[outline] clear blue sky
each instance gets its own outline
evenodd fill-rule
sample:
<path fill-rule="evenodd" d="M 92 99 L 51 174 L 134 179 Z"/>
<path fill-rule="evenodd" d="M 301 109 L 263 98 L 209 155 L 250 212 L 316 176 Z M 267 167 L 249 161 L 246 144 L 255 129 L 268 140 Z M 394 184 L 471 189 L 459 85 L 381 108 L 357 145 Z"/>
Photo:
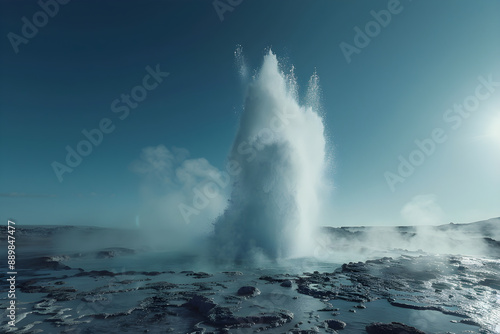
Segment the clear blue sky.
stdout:
<path fill-rule="evenodd" d="M 0 3 L 1 36 L 0 57 L 0 219 L 14 218 L 23 224 L 72 224 L 134 226 L 136 215 L 142 210 L 141 179 L 129 167 L 140 157 L 142 148 L 161 145 L 186 148 L 192 158 L 205 158 L 215 167 L 222 169 L 236 131 L 244 94 L 234 62 L 234 49 L 240 43 L 252 72 L 260 66 L 264 53 L 269 47 L 284 61 L 295 66 L 300 87 L 304 89 L 315 68 L 320 78 L 324 119 L 335 166 L 329 171 L 335 186 L 329 205 L 332 225 L 407 224 L 416 216 L 427 222 L 466 222 L 500 216 L 500 138 L 494 134 L 500 131 L 500 86 L 480 87 L 479 76 L 500 83 L 500 2 L 492 0 L 478 1 L 401 1 L 390 21 L 367 45 L 351 55 L 349 64 L 340 46 L 342 42 L 355 46 L 355 26 L 362 28 L 375 18 L 369 12 L 387 9 L 393 1 L 244 1 L 219 16 L 211 1 L 72 1 L 66 4 L 33 36 L 17 46 L 17 54 L 8 36 L 10 32 L 22 37 L 23 16 L 33 23 L 33 15 L 42 10 L 36 1 L 7 0 Z M 83 139 L 82 130 L 97 128 L 102 118 L 109 118 L 115 127 L 88 156 L 59 182 L 51 164 L 55 161 L 64 163 L 67 145 L 74 147 Z M 110 107 L 112 102 L 141 83 L 149 65 L 153 70 L 157 64 L 169 75 L 123 120 Z M 429 138 L 436 127 L 442 129 L 446 138 L 402 183 L 396 182 L 392 190 L 386 179 L 386 171 L 397 174 L 400 155 L 407 159 L 417 147 L 414 141 Z M 456 104 L 473 101 L 477 88 L 482 95 L 490 93 L 466 118 L 457 121 L 458 112 L 445 113 Z"/>

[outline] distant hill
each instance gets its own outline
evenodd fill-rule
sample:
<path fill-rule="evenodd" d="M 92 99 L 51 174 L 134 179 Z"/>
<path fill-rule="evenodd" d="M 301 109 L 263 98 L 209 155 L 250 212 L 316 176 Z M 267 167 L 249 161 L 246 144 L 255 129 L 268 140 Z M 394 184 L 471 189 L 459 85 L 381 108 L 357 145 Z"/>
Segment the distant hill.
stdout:
<path fill-rule="evenodd" d="M 401 233 L 415 233 L 419 227 L 424 227 L 441 231 L 458 231 L 472 233 L 477 233 L 486 236 L 491 237 L 500 235 L 500 217 L 469 223 L 454 223 L 432 226 L 428 225 L 418 226 L 343 226 L 341 227 L 325 226 L 321 228 L 330 231 L 337 230 L 337 233 L 348 232 L 347 234 L 357 234 L 357 232 L 364 232 L 369 229 L 374 229 L 381 230 L 388 229 L 393 230 L 395 229 Z"/>
<path fill-rule="evenodd" d="M 499 239 L 498 237 L 500 234 L 500 217 L 496 218 L 492 218 L 487 220 L 474 222 L 473 223 L 457 224 L 453 223 L 442 225 L 435 227 L 439 230 L 444 231 L 461 231 L 471 233 L 477 233 L 490 238 Z"/>
<path fill-rule="evenodd" d="M 336 251 L 363 252 L 370 252 L 374 250 L 387 249 L 421 250 L 433 253 L 460 254 L 485 254 L 496 257 L 500 256 L 500 217 L 470 223 L 458 224 L 452 223 L 435 226 L 373 226 L 335 227 L 327 226 L 321 228 L 322 234 L 323 244 L 328 244 L 330 248 Z"/>

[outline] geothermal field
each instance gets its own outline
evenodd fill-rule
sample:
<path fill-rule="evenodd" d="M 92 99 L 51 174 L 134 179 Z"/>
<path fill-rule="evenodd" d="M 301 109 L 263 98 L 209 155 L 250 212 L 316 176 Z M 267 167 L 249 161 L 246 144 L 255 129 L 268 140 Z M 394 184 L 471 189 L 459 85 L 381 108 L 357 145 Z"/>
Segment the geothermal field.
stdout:
<path fill-rule="evenodd" d="M 500 247 L 497 218 L 481 222 L 421 228 L 324 228 L 321 234 L 324 239 L 316 246 L 314 256 L 289 259 L 259 260 L 255 262 L 220 263 L 210 254 L 195 252 L 178 252 L 153 248 L 148 243 L 149 236 L 140 234 L 136 231 L 74 226 L 31 226 L 17 230 L 18 246 L 24 250 L 18 256 L 17 307 L 17 333 L 319 333 L 498 333 L 500 314 Z M 8 290 L 4 275 L 2 279 L 2 290 Z M 9 326 L 4 322 L 1 331 L 9 332 Z"/>
<path fill-rule="evenodd" d="M 17 275 L 14 282 L 9 274 L 2 274 L 2 291 L 15 293 L 16 322 L 9 322 L 9 299 L 3 298 L 2 303 L 6 317 L 1 330 L 19 333 L 316 333 L 500 333 L 500 218 L 466 224 L 427 225 L 392 227 L 342 227 L 322 226 L 324 199 L 329 193 L 327 145 L 322 118 L 318 110 L 319 87 L 316 73 L 310 79 L 304 106 L 298 103 L 296 81 L 293 71 L 284 74 L 275 55 L 269 50 L 259 71 L 250 80 L 238 130 L 228 158 L 229 166 L 226 171 L 212 172 L 220 187 L 230 186 L 229 199 L 221 214 L 214 218 L 195 215 L 197 204 L 180 206 L 177 215 L 189 220 L 189 224 L 151 228 L 118 229 L 87 226 L 34 226 L 9 227 L 10 235 L 15 235 Z M 235 53 L 241 73 L 246 73 L 242 52 L 239 48 Z M 13 244 L 2 239 L 2 246 Z M 147 168 L 140 164 L 134 168 Z"/>

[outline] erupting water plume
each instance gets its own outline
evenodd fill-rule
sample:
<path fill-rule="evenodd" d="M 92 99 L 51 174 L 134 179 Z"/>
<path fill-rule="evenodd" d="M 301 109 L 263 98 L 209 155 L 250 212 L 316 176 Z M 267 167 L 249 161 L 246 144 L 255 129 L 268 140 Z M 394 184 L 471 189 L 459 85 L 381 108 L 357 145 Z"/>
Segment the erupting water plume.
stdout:
<path fill-rule="evenodd" d="M 288 74 L 284 74 L 275 54 L 270 51 L 265 55 L 262 67 L 249 85 L 238 130 L 228 158 L 230 163 L 236 171 L 228 207 L 215 223 L 215 245 L 216 255 L 220 258 L 242 260 L 259 252 L 272 259 L 312 254 L 312 233 L 318 224 L 322 197 L 325 190 L 326 142 L 322 117 L 318 114 L 319 102 L 319 81 L 316 73 L 311 77 L 304 105 L 299 104 L 297 82 L 292 69 Z M 236 56 L 241 58 L 241 50 L 237 50 Z"/>

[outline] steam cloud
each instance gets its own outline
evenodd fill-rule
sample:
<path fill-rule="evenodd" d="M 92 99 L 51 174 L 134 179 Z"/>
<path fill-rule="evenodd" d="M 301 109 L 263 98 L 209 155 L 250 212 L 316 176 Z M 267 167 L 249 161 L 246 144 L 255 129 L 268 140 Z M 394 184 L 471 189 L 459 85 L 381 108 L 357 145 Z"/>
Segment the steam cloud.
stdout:
<path fill-rule="evenodd" d="M 204 185 L 211 180 L 211 175 L 220 171 L 203 158 L 193 159 L 189 158 L 189 153 L 186 149 L 178 148 L 167 149 L 163 144 L 155 147 L 148 147 L 143 149 L 140 160 L 133 162 L 130 169 L 142 177 L 141 192 L 144 203 L 140 217 L 141 226 L 149 230 L 164 230 L 161 234 L 156 238 L 157 243 L 178 250 L 195 247 L 199 240 L 206 237 L 212 230 L 211 222 L 223 211 L 227 201 L 227 196 L 223 189 L 219 188 L 209 200 L 201 213 L 192 215 L 187 221 L 179 209 L 179 204 L 192 205 L 194 196 L 202 190 Z"/>
<path fill-rule="evenodd" d="M 444 216 L 445 216 L 443 211 L 437 202 L 437 197 L 433 194 L 426 195 L 418 195 L 413 198 L 409 203 L 405 204 L 401 211 L 402 218 L 411 225 L 417 226 L 422 225 L 436 225 L 445 223 Z"/>

